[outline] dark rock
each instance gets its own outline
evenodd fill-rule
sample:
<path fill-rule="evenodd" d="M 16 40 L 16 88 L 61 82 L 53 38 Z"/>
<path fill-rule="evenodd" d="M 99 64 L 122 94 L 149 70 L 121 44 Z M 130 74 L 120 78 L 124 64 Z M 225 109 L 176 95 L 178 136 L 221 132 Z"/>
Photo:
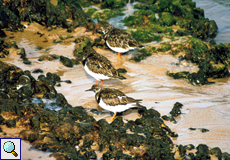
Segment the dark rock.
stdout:
<path fill-rule="evenodd" d="M 5 32 L 4 31 L 0 29 L 0 36 L 1 38 L 5 38 L 6 36 Z"/>
<path fill-rule="evenodd" d="M 95 119 L 91 116 L 87 114 L 87 112 L 82 108 L 84 107 L 79 106 L 77 107 L 69 108 L 68 110 L 69 114 L 74 115 L 72 118 L 73 120 L 78 121 L 93 122 L 95 122 Z"/>
<path fill-rule="evenodd" d="M 20 58 L 25 59 L 26 57 L 26 52 L 24 48 L 19 49 L 22 50 L 18 53 L 16 54 L 21 55 Z"/>
<path fill-rule="evenodd" d="M 152 55 L 149 51 L 145 49 L 141 49 L 141 50 L 134 54 L 133 55 L 131 58 L 131 60 L 135 61 L 136 62 L 140 62 L 142 60 L 146 59 L 147 57 Z"/>
<path fill-rule="evenodd" d="M 190 145 L 186 145 L 186 149 L 188 150 L 192 150 L 196 148 L 195 147 L 193 144 L 188 144 Z"/>
<path fill-rule="evenodd" d="M 71 80 L 64 80 L 66 81 L 62 81 L 67 83 L 70 84 L 73 82 Z"/>
<path fill-rule="evenodd" d="M 13 120 L 7 120 L 6 122 L 6 126 L 10 128 L 12 127 L 16 127 L 16 120 L 15 119 Z"/>
<path fill-rule="evenodd" d="M 0 58 L 6 58 L 5 54 L 4 53 L 0 53 Z"/>
<path fill-rule="evenodd" d="M 124 126 L 123 118 L 119 116 L 119 117 L 116 118 L 111 124 L 112 127 L 118 129 L 122 127 L 123 126 Z"/>
<path fill-rule="evenodd" d="M 202 128 L 199 130 L 203 133 L 208 132 L 210 130 L 203 128 Z"/>
<path fill-rule="evenodd" d="M 218 29 L 218 27 L 215 21 L 214 20 L 210 20 L 208 24 L 208 28 L 207 26 L 208 30 L 208 35 L 211 39 L 212 38 L 216 37 Z"/>
<path fill-rule="evenodd" d="M 93 144 L 94 141 L 92 140 L 85 139 L 83 143 L 83 147 L 88 148 L 86 149 L 90 149 L 92 144 Z"/>
<path fill-rule="evenodd" d="M 114 153 L 110 151 L 106 151 L 108 152 L 104 153 L 102 157 L 103 157 L 103 160 L 109 160 L 114 158 Z"/>
<path fill-rule="evenodd" d="M 67 67 L 73 67 L 73 63 L 69 58 L 62 56 L 60 56 L 60 60 L 63 64 L 64 65 Z"/>
<path fill-rule="evenodd" d="M 3 54 L 7 56 L 8 54 L 9 56 L 9 52 L 10 51 L 6 50 L 1 51 L 3 52 Z"/>
<path fill-rule="evenodd" d="M 161 116 L 159 112 L 153 109 L 149 109 L 148 111 L 145 107 L 140 107 L 142 108 L 138 108 L 138 112 L 141 116 L 145 118 L 149 118 L 160 117 Z"/>
<path fill-rule="evenodd" d="M 127 73 L 127 70 L 124 68 L 120 68 L 116 70 L 120 73 Z"/>
<path fill-rule="evenodd" d="M 39 116 L 37 115 L 33 117 L 32 116 L 31 122 L 31 126 L 35 129 L 40 129 L 40 125 Z"/>
<path fill-rule="evenodd" d="M 209 154 L 214 155 L 219 159 L 222 159 L 222 153 L 220 148 L 219 147 L 215 147 L 209 150 Z"/>
<path fill-rule="evenodd" d="M 41 50 L 44 49 L 40 46 L 37 46 L 36 49 L 37 50 Z"/>
<path fill-rule="evenodd" d="M 23 61 L 23 63 L 27 65 L 31 65 L 31 61 L 29 61 L 26 57 Z"/>
<path fill-rule="evenodd" d="M 60 106 L 64 107 L 69 105 L 65 97 L 63 97 L 65 96 L 60 93 L 59 92 L 56 96 L 57 99 L 56 102 L 57 105 Z"/>
<path fill-rule="evenodd" d="M 180 145 L 178 146 L 179 152 L 180 157 L 184 157 L 186 153 L 186 146 Z"/>
<path fill-rule="evenodd" d="M 52 99 L 56 97 L 56 95 L 52 93 L 44 93 L 43 96 L 43 98 L 50 99 Z"/>
<path fill-rule="evenodd" d="M 30 86 L 28 87 L 29 86 L 25 86 L 21 87 L 18 91 L 19 94 L 18 97 L 19 95 L 18 99 L 20 102 L 24 102 L 28 100 L 32 101 L 31 100 L 31 96 L 32 98 L 33 91 Z"/>
<path fill-rule="evenodd" d="M 54 86 L 56 83 L 56 82 L 60 82 L 61 80 L 60 76 L 54 73 L 52 73 L 48 72 L 46 75 L 46 79 L 52 82 Z"/>
<path fill-rule="evenodd" d="M 62 85 L 59 83 L 57 83 L 56 86 L 59 87 Z"/>
<path fill-rule="evenodd" d="M 204 144 L 200 144 L 195 148 L 197 149 L 196 156 L 194 156 L 198 159 L 211 159 L 208 152 L 209 152 L 208 146 Z"/>
<path fill-rule="evenodd" d="M 12 7 L 15 9 L 10 8 L 11 3 L 10 2 L 8 6 L 5 6 L 1 5 L 0 8 L 1 12 L 0 17 L 1 22 L 0 24 L 0 28 L 6 28 L 6 30 L 11 31 L 15 31 L 22 30 L 22 25 L 20 23 L 19 12 L 16 7 Z"/>
<path fill-rule="evenodd" d="M 230 158 L 230 154 L 226 152 L 222 153 L 222 159 L 227 160 L 229 160 Z"/>
<path fill-rule="evenodd" d="M 189 74 L 187 78 L 192 85 L 199 85 L 210 84 L 213 82 L 209 82 L 208 79 L 207 75 L 202 71 L 200 69 L 197 73 L 193 73 Z"/>
<path fill-rule="evenodd" d="M 105 0 L 101 5 L 102 10 L 104 8 L 112 8 L 112 9 L 116 8 L 120 8 L 125 6 L 126 2 L 125 1 L 115 0 Z"/>
<path fill-rule="evenodd" d="M 73 65 L 77 65 L 81 63 L 80 59 L 76 59 L 78 58 L 74 59 L 71 59 L 71 60 L 73 64 Z"/>
<path fill-rule="evenodd" d="M 178 116 L 181 114 L 181 109 L 183 105 L 184 104 L 182 104 L 178 102 L 176 102 L 173 107 L 173 108 L 170 112 L 170 113 L 173 117 L 177 117 Z"/>
<path fill-rule="evenodd" d="M 124 154 L 122 150 L 118 150 L 116 153 L 115 157 L 117 158 L 115 159 L 131 159 L 132 157 L 130 155 Z"/>
<path fill-rule="evenodd" d="M 195 157 L 194 153 L 189 153 L 188 155 L 191 160 L 194 160 L 195 158 Z"/>
<path fill-rule="evenodd" d="M 57 94 L 57 93 L 54 87 L 56 83 L 53 77 L 53 74 L 49 73 L 49 75 L 47 72 L 47 77 L 46 77 L 43 75 L 39 75 L 38 80 L 39 80 L 36 84 L 36 92 L 41 93 L 51 93 L 55 95 Z"/>
<path fill-rule="evenodd" d="M 43 73 L 43 70 L 39 69 L 35 69 L 32 73 Z"/>
<path fill-rule="evenodd" d="M 172 116 L 163 115 L 162 118 L 164 120 L 172 122 L 177 123 L 174 117 Z"/>
<path fill-rule="evenodd" d="M 94 150 L 92 151 L 91 151 L 87 152 L 89 151 L 85 152 L 84 156 L 88 159 L 97 159 L 97 156 Z"/>
<path fill-rule="evenodd" d="M 5 123 L 5 119 L 0 115 L 0 125 L 3 125 Z"/>

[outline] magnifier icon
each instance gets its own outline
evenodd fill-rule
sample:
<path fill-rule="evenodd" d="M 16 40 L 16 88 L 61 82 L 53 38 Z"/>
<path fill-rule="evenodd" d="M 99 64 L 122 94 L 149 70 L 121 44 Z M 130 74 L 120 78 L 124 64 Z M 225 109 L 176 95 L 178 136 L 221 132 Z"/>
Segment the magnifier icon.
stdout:
<path fill-rule="evenodd" d="M 15 150 L 15 146 L 13 142 L 9 141 L 8 141 L 4 143 L 3 147 L 4 151 L 8 153 L 12 153 L 16 158 L 18 155 L 14 150 Z"/>

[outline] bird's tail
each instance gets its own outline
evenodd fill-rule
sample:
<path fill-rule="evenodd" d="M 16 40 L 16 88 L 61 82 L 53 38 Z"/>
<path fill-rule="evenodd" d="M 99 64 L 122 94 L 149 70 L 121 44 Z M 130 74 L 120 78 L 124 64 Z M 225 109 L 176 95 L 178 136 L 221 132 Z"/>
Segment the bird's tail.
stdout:
<path fill-rule="evenodd" d="M 121 75 L 120 74 L 118 78 L 122 80 L 126 79 L 127 78 Z"/>
<path fill-rule="evenodd" d="M 138 108 L 142 107 L 146 107 L 140 104 L 142 100 L 143 99 L 135 99 L 136 101 L 136 105 Z"/>
<path fill-rule="evenodd" d="M 139 48 L 143 48 L 145 46 L 141 44 L 137 47 Z"/>

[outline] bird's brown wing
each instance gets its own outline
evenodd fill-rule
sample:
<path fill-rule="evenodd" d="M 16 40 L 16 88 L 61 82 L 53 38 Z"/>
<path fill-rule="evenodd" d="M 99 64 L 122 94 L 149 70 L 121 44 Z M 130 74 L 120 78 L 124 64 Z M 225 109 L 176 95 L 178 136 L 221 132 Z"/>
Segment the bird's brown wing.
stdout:
<path fill-rule="evenodd" d="M 120 104 L 121 105 L 126 105 L 128 103 L 134 103 L 138 102 L 134 99 L 125 95 L 124 93 L 118 90 L 114 89 L 108 89 L 107 87 L 107 90 L 103 90 L 101 93 L 101 98 L 103 99 L 104 103 L 108 104 L 106 105 L 110 105 L 112 106 Z"/>
<path fill-rule="evenodd" d="M 105 60 L 104 58 L 106 57 L 102 57 L 92 56 L 87 59 L 87 63 L 86 64 L 89 69 L 90 70 L 98 74 L 102 74 L 107 76 L 115 78 L 119 78 L 120 75 L 119 74 L 115 68 L 114 68 L 109 60 Z"/>
<path fill-rule="evenodd" d="M 111 47 L 121 47 L 127 49 L 125 48 L 134 47 L 139 47 L 140 45 L 131 35 L 131 34 L 122 29 L 119 29 L 115 28 L 115 29 L 109 32 L 109 36 L 106 37 L 107 42 L 108 42 Z"/>

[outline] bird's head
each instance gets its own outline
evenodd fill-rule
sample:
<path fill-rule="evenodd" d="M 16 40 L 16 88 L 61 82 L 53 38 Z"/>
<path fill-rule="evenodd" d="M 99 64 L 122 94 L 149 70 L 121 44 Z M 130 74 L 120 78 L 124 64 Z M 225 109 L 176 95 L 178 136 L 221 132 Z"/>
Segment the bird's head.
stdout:
<path fill-rule="evenodd" d="M 100 29 L 96 30 L 96 32 L 102 34 L 106 35 L 107 33 L 113 29 L 114 29 L 114 26 L 105 21 L 99 21 L 98 24 L 100 27 Z"/>
<path fill-rule="evenodd" d="M 85 91 L 92 91 L 96 93 L 100 91 L 101 91 L 102 87 L 96 84 L 95 85 L 91 85 L 93 86 L 89 89 Z"/>
<path fill-rule="evenodd" d="M 88 56 L 94 52 L 94 49 L 90 46 L 85 46 L 83 49 L 81 55 L 82 53 L 82 61 L 84 61 Z"/>

